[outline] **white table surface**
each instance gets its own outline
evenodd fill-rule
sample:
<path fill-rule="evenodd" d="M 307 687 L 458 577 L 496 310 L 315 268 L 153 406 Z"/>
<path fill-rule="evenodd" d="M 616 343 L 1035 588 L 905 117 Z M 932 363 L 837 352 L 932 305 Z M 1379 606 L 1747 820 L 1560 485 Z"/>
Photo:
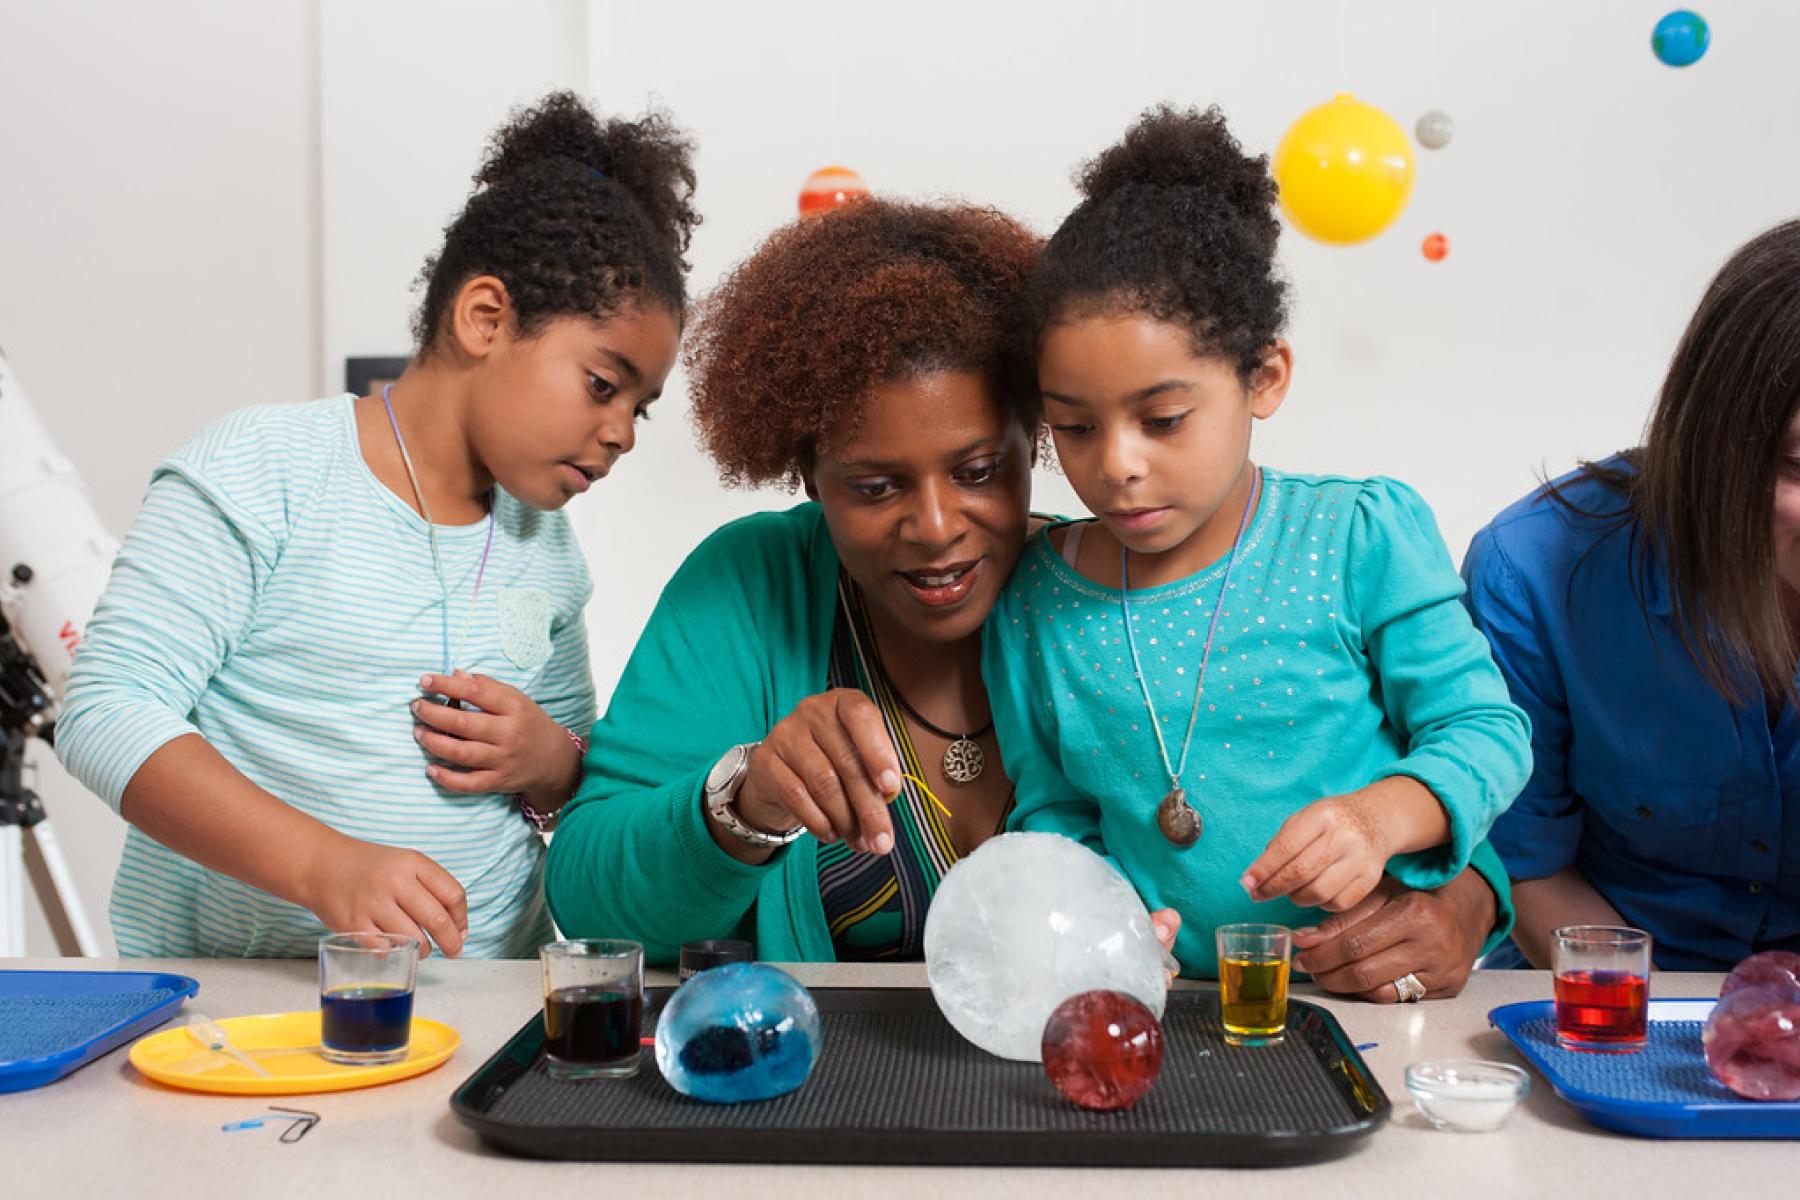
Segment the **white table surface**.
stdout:
<path fill-rule="evenodd" d="M 121 1049 L 44 1088 L 0 1096 L 0 1197 L 344 1197 L 360 1200 L 467 1196 L 522 1200 L 568 1195 L 603 1200 L 682 1194 L 692 1199 L 819 1196 L 1014 1197 L 1092 1196 L 1122 1190 L 1131 1196 L 1367 1196 L 1395 1200 L 1543 1196 L 1574 1200 L 1794 1193 L 1800 1150 L 1793 1142 L 1648 1140 L 1609 1133 L 1589 1125 L 1534 1073 L 1532 1094 L 1504 1130 L 1461 1136 L 1435 1131 L 1414 1109 L 1402 1083 L 1405 1064 L 1425 1058 L 1471 1057 L 1521 1061 L 1485 1016 L 1497 1004 L 1550 997 L 1548 976 L 1541 972 L 1477 972 L 1460 999 L 1389 1007 L 1321 997 L 1307 984 L 1295 993 L 1331 1008 L 1354 1043 L 1377 1042 L 1364 1056 L 1393 1103 L 1394 1117 L 1352 1154 L 1324 1164 L 1261 1171 L 656 1165 L 546 1162 L 512 1158 L 489 1149 L 453 1117 L 447 1099 L 539 1007 L 540 979 L 535 961 L 429 961 L 421 965 L 419 1013 L 455 1025 L 464 1039 L 455 1057 L 434 1072 L 384 1087 L 275 1101 L 320 1111 L 325 1120 L 298 1145 L 278 1144 L 278 1126 L 226 1134 L 221 1124 L 262 1113 L 270 1098 L 201 1095 L 164 1088 L 138 1075 Z M 316 965 L 309 961 L 161 960 L 96 961 L 10 959 L 3 968 L 168 970 L 199 980 L 198 1007 L 216 1018 L 305 1008 L 316 1003 Z M 924 986 L 921 964 L 789 967 L 808 986 Z M 1652 995 L 1667 998 L 1716 996 L 1720 975 L 1658 973 Z"/>

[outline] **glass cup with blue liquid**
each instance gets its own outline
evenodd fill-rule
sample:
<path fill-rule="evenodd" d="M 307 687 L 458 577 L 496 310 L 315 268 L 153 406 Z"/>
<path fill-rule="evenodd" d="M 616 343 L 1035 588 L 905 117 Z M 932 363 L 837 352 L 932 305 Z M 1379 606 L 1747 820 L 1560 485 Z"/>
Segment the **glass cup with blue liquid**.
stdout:
<path fill-rule="evenodd" d="M 326 1060 L 344 1065 L 377 1065 L 402 1060 L 408 1054 L 419 947 L 416 938 L 386 933 L 357 932 L 327 935 L 319 940 L 319 959 L 321 996 L 321 1053 Z"/>

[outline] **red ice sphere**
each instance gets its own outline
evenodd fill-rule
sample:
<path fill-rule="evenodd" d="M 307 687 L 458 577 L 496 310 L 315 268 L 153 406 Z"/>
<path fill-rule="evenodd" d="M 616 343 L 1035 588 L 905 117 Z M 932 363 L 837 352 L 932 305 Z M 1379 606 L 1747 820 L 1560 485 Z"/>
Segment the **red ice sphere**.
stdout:
<path fill-rule="evenodd" d="M 1158 1076 L 1163 1061 L 1163 1038 L 1159 1021 L 1147 1007 L 1130 995 L 1112 990 L 1094 990 L 1072 996 L 1054 1009 L 1046 1023 L 1042 1040 L 1042 1054 L 1046 1072 L 1059 1092 L 1077 1105 L 1097 1111 L 1129 1109 L 1150 1090 Z"/>
<path fill-rule="evenodd" d="M 1705 1058 L 1714 1076 L 1729 1089 L 1748 1100 L 1800 1100 L 1800 990 L 1765 984 L 1753 984 L 1741 987 L 1719 1001 L 1705 1025 L 1702 1036 Z"/>
<path fill-rule="evenodd" d="M 1738 963 L 1724 981 L 1720 993 L 1722 998 L 1743 987 L 1755 984 L 1772 984 L 1800 989 L 1800 954 L 1783 951 L 1765 951 L 1751 956 Z"/>

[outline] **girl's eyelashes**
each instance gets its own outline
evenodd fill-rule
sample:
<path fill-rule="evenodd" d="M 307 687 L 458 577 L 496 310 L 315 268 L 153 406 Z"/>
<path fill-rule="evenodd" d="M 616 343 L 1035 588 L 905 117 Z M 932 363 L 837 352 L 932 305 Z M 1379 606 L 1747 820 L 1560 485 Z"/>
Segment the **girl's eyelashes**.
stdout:
<path fill-rule="evenodd" d="M 589 387 L 596 400 L 601 403 L 609 403 L 620 395 L 619 388 L 600 374 L 589 373 L 588 378 Z M 647 421 L 651 420 L 650 405 L 653 397 L 639 403 L 633 410 L 633 421 Z"/>
<path fill-rule="evenodd" d="M 1154 416 L 1141 418 L 1142 425 L 1152 433 L 1167 433 L 1178 429 L 1190 413 L 1182 412 L 1173 414 Z M 1052 423 L 1050 427 L 1053 433 L 1064 438 L 1081 438 L 1092 432 L 1096 428 L 1093 424 L 1081 422 Z"/>

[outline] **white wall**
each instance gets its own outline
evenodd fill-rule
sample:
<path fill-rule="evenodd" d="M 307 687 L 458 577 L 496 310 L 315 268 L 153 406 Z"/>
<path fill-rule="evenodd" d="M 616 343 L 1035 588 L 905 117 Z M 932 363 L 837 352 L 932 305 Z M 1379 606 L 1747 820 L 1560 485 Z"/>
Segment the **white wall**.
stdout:
<path fill-rule="evenodd" d="M 317 363 L 311 60 L 314 21 L 302 2 L 245 5 L 231 0 L 160 0 L 152 5 L 76 0 L 55 4 L 0 3 L 0 343 L 58 447 L 79 466 L 105 524 L 120 534 L 131 520 L 153 465 L 206 421 L 238 405 L 307 396 L 320 388 Z M 91 918 L 109 948 L 104 907 L 124 831 L 118 817 L 69 778 L 41 746 L 28 759 Z M 28 945 L 32 953 L 55 953 L 34 902 L 28 904 Z"/>
<path fill-rule="evenodd" d="M 1734 245 L 1800 207 L 1800 165 L 1779 140 L 1800 96 L 1787 48 L 1800 43 L 1800 6 L 1710 0 L 1715 45 L 1698 67 L 1676 72 L 1653 60 L 1648 33 L 1669 0 L 1519 0 L 1506 6 L 1339 0 L 978 3 L 795 0 L 679 5 L 650 0 L 211 2 L 20 4 L 0 6 L 0 339 L 64 450 L 83 469 L 108 523 L 122 532 L 151 465 L 209 418 L 246 402 L 304 397 L 341 386 L 344 355 L 407 352 L 413 276 L 464 197 L 484 139 L 508 107 L 558 85 L 586 90 L 608 111 L 634 113 L 654 94 L 699 138 L 703 225 L 692 250 L 698 292 L 791 214 L 798 185 L 813 168 L 842 161 L 883 192 L 992 201 L 1048 232 L 1075 199 L 1068 174 L 1152 102 L 1221 103 L 1248 148 L 1269 151 L 1295 116 L 1342 88 L 1385 108 L 1407 128 L 1428 107 L 1450 111 L 1459 133 L 1447 151 L 1419 153 L 1415 197 L 1396 227 L 1368 246 L 1334 250 L 1286 233 L 1281 257 L 1295 287 L 1296 383 L 1286 407 L 1259 434 L 1258 458 L 1289 469 L 1398 474 L 1435 504 L 1452 552 L 1534 476 L 1634 442 L 1674 341 L 1706 280 Z M 590 618 L 601 695 L 612 685 L 663 582 L 690 547 L 720 521 L 787 496 L 722 492 L 694 445 L 679 375 L 632 458 L 572 511 L 600 587 Z M 42 782 L 97 917 L 117 851 L 119 823 L 48 764 Z M 1039 507 L 1076 509 L 1060 478 L 1040 476 Z M 1418 242 L 1435 229 L 1453 240 L 1447 262 L 1427 264 Z"/>
<path fill-rule="evenodd" d="M 1434 106 L 1455 116 L 1459 135 L 1445 151 L 1420 151 L 1413 202 L 1391 231 L 1361 248 L 1330 248 L 1285 231 L 1281 258 L 1294 286 L 1295 385 L 1284 409 L 1259 432 L 1258 457 L 1287 469 L 1399 475 L 1434 504 L 1452 553 L 1545 467 L 1554 472 L 1635 441 L 1674 342 L 1706 281 L 1729 250 L 1763 227 L 1800 210 L 1800 162 L 1782 151 L 1774 123 L 1800 106 L 1800 79 L 1786 61 L 1800 34 L 1800 5 L 1708 3 L 1716 43 L 1698 66 L 1679 72 L 1656 62 L 1648 41 L 1664 0 L 1490 5 L 1320 0 L 1250 3 L 1040 1 L 1028 6 L 947 0 L 767 0 L 705 9 L 647 3 L 596 5 L 588 26 L 592 91 L 606 109 L 633 113 L 656 95 L 700 138 L 701 205 L 707 219 L 695 242 L 695 285 L 702 288 L 792 213 L 796 189 L 811 169 L 835 161 L 857 168 L 879 192 L 966 197 L 1000 205 L 1048 233 L 1075 202 L 1070 168 L 1112 142 L 1140 110 L 1159 101 L 1222 105 L 1246 147 L 1269 153 L 1298 114 L 1344 89 L 1386 109 L 1406 128 Z M 597 566 L 622 572 L 593 607 L 597 676 L 606 687 L 619 668 L 657 588 L 702 532 L 752 500 L 717 493 L 670 403 L 622 470 L 573 511 Z M 1038 507 L 1073 512 L 1080 506 L 1059 476 L 1040 471 Z M 1432 230 L 1451 237 L 1452 256 L 1432 265 L 1418 247 Z"/>

